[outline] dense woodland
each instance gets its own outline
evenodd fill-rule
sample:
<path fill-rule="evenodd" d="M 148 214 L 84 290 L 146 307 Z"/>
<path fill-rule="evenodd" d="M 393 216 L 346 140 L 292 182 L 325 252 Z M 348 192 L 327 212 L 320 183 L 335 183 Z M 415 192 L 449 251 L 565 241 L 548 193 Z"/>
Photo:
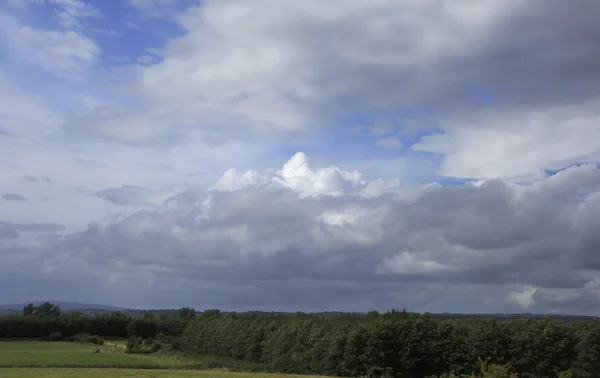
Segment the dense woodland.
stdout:
<path fill-rule="evenodd" d="M 176 353 L 229 357 L 272 371 L 295 373 L 346 376 L 398 377 L 471 376 L 480 376 L 482 367 L 498 365 L 522 377 L 597 377 L 600 371 L 600 320 L 569 322 L 553 319 L 498 320 L 490 319 L 437 319 L 429 314 L 417 314 L 394 310 L 381 314 L 373 311 L 363 316 L 359 314 L 339 314 L 335 316 L 322 316 L 299 313 L 293 316 L 221 313 L 217 310 L 207 310 L 200 314 L 187 307 L 158 317 L 149 312 L 141 317 L 133 317 L 117 312 L 87 317 L 77 312 L 61 313 L 60 308 L 49 303 L 38 306 L 26 306 L 20 314 L 0 317 L 0 338 L 11 339 L 25 338 L 66 339 L 82 333 L 104 337 L 129 338 L 131 348 L 154 341 L 154 350 L 163 349 Z M 499 377 L 510 376 L 506 375 L 486 375 Z"/>

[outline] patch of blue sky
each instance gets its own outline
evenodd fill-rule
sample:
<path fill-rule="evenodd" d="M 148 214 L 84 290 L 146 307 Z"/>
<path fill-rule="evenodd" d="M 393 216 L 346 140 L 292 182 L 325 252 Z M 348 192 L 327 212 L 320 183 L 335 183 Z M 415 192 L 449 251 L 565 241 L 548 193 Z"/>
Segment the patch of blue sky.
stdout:
<path fill-rule="evenodd" d="M 102 49 L 105 56 L 115 58 L 127 58 L 133 61 L 140 56 L 152 55 L 149 49 L 156 49 L 160 50 L 164 48 L 167 40 L 184 34 L 184 32 L 174 20 L 169 18 L 156 18 L 148 19 L 140 16 L 139 11 L 123 2 L 95 0 L 90 3 L 102 11 L 104 17 L 96 21 L 96 26 L 102 30 L 113 30 L 120 34 L 114 36 L 98 33 L 96 40 Z"/>
<path fill-rule="evenodd" d="M 121 59 L 126 58 L 134 62 L 138 56 L 149 55 L 148 49 L 162 49 L 168 38 L 172 38 L 183 34 L 184 32 L 172 18 L 144 18 L 138 10 L 124 1 L 89 0 L 86 4 L 99 11 L 99 17 L 87 17 L 79 21 L 84 27 L 81 31 L 96 42 L 102 51 L 103 59 Z M 61 9 L 58 5 L 50 3 L 39 4 L 33 3 L 27 13 L 18 16 L 30 26 L 47 29 L 55 29 L 60 26 L 57 14 Z"/>

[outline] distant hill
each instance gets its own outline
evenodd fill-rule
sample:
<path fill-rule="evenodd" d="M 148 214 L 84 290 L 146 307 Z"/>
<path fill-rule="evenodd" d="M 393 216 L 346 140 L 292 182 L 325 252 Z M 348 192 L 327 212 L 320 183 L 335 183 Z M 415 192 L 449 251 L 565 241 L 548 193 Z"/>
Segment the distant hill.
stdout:
<path fill-rule="evenodd" d="M 128 309 L 113 306 L 109 306 L 96 304 L 91 304 L 74 302 L 60 301 L 48 301 L 54 304 L 60 306 L 62 311 L 85 310 L 108 311 L 124 311 Z M 17 304 L 0 305 L 0 311 L 5 312 L 12 312 L 21 311 L 28 303 L 32 303 L 36 306 L 38 306 L 46 301 L 34 301 L 32 302 Z"/>

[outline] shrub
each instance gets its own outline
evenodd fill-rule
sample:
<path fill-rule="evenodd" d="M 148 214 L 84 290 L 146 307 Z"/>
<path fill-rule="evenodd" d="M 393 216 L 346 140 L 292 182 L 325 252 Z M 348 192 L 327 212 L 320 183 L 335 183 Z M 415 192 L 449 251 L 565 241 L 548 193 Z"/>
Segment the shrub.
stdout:
<path fill-rule="evenodd" d="M 179 338 L 173 338 L 173 339 L 170 344 L 170 348 L 173 350 L 180 350 L 181 348 L 181 343 Z"/>
<path fill-rule="evenodd" d="M 82 343 L 88 343 L 98 345 L 103 345 L 104 343 L 104 339 L 97 335 L 91 335 L 87 333 L 78 333 L 80 334 L 76 334 L 73 338 L 74 341 Z"/>
<path fill-rule="evenodd" d="M 150 349 L 151 353 L 153 353 L 157 352 L 162 349 L 162 344 L 156 341 L 155 341 L 151 343 Z"/>
<path fill-rule="evenodd" d="M 129 340 L 127 344 L 125 353 L 136 354 L 147 354 L 154 353 L 162 349 L 163 347 L 161 343 L 157 341 L 154 341 L 150 339 L 142 339 L 138 337 L 134 337 Z"/>
<path fill-rule="evenodd" d="M 52 342 L 61 341 L 63 338 L 63 336 L 61 332 L 53 332 L 48 335 L 48 341 Z"/>

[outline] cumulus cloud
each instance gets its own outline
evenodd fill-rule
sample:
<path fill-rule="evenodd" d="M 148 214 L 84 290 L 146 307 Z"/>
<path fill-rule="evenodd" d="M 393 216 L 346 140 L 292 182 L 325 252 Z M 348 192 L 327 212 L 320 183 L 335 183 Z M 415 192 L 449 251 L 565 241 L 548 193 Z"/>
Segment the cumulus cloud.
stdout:
<path fill-rule="evenodd" d="M 571 12 L 573 5 L 557 1 L 506 2 L 465 0 L 442 5 L 435 1 L 348 1 L 335 5 L 317 1 L 289 2 L 260 0 L 252 1 L 208 1 L 180 12 L 176 18 L 184 34 L 169 41 L 162 61 L 140 67 L 133 87 L 143 104 L 135 112 L 111 109 L 86 119 L 92 134 L 128 141 L 152 139 L 186 128 L 214 128 L 225 134 L 244 127 L 262 132 L 315 131 L 336 123 L 332 115 L 349 117 L 365 113 L 373 115 L 375 125 L 398 123 L 404 134 L 431 132 L 431 124 L 419 126 L 405 110 L 425 108 L 436 113 L 434 127 L 444 132 L 424 137 L 412 149 L 441 155 L 443 159 L 439 174 L 450 177 L 525 180 L 543 177 L 546 170 L 556 170 L 598 158 L 598 70 L 600 59 L 594 44 L 600 30 L 594 16 L 599 6 L 592 2 L 577 2 L 578 12 Z M 176 2 L 137 0 L 132 3 L 143 10 Z M 380 143 L 385 147 L 399 144 L 384 138 Z M 533 154 L 529 149 L 532 144 L 541 146 Z"/>
<path fill-rule="evenodd" d="M 527 311 L 593 312 L 585 302 L 599 297 L 597 268 L 589 266 L 599 242 L 593 231 L 600 208 L 600 171 L 596 165 L 577 166 L 534 184 L 517 184 L 496 180 L 446 187 L 436 184 L 410 188 L 395 180 L 364 180 L 361 173 L 346 171 L 334 166 L 314 166 L 303 153 L 297 153 L 279 169 L 247 172 L 228 171 L 212 186 L 185 190 L 156 207 L 92 224 L 84 231 L 65 236 L 43 252 L 44 259 L 37 264 L 50 276 L 75 271 L 93 276 L 95 284 L 103 284 L 110 293 L 116 285 L 137 285 L 139 292 L 153 292 L 156 303 L 193 303 L 230 308 L 256 307 L 293 309 L 410 307 L 415 310 L 460 311 Z M 470 305 L 460 300 L 461 292 L 470 292 Z M 562 293 L 563 302 L 551 293 Z M 121 296 L 135 295 L 126 291 Z M 193 298 L 200 293 L 206 298 Z"/>
<path fill-rule="evenodd" d="M 596 2 L 525 1 L 519 2 L 461 0 L 441 5 L 436 0 L 358 1 L 343 2 L 254 0 L 246 1 L 131 0 L 129 24 L 148 36 L 131 49 L 130 38 L 93 40 L 88 33 L 111 30 L 112 25 L 94 24 L 110 18 L 111 6 L 97 10 L 78 0 L 44 0 L 57 17 L 56 30 L 31 23 L 34 6 L 0 7 L 0 51 L 8 58 L 0 64 L 0 150 L 8 162 L 0 172 L 3 193 L 29 199 L 1 198 L 0 218 L 0 284 L 15 287 L 0 302 L 28 301 L 33 284 L 41 297 L 65 292 L 69 299 L 145 307 L 190 305 L 228 309 L 343 310 L 402 307 L 413 310 L 479 312 L 489 311 L 574 312 L 597 313 L 600 262 L 594 255 L 600 245 L 600 173 L 595 162 L 600 160 L 598 23 Z M 101 53 L 122 50 L 132 51 L 131 56 L 101 59 Z"/>

